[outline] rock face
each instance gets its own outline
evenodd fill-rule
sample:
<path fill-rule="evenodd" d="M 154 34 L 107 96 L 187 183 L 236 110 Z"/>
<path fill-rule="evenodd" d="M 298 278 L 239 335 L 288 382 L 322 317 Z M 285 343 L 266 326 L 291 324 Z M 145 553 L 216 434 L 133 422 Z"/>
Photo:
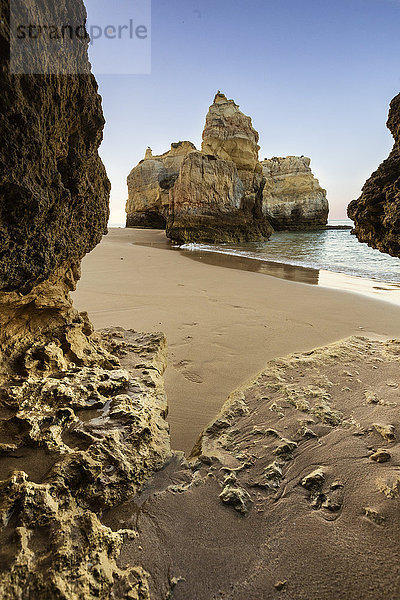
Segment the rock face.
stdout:
<path fill-rule="evenodd" d="M 169 207 L 169 191 L 173 186 L 178 176 L 181 164 L 186 155 L 197 150 L 191 142 L 185 141 L 171 144 L 171 150 L 159 156 L 153 156 L 150 148 L 146 150 L 145 158 L 137 166 L 133 168 L 127 179 L 129 196 L 126 206 L 127 220 L 126 227 L 165 228 Z"/>
<path fill-rule="evenodd" d="M 13 599 L 40 598 L 71 600 L 99 598 L 127 598 L 149 600 L 148 574 L 141 566 L 119 567 L 117 561 L 124 540 L 138 536 L 133 527 L 111 530 L 101 522 L 101 514 L 124 501 L 139 490 L 152 473 L 163 466 L 170 455 L 168 427 L 165 418 L 167 409 L 162 376 L 166 363 L 166 348 L 164 336 L 157 334 L 142 335 L 120 330 L 111 330 L 102 334 L 102 343 L 109 353 L 109 365 L 68 366 L 45 377 L 32 377 L 14 380 L 1 390 L 0 408 L 2 416 L 0 423 L 0 538 L 2 550 L 0 572 L 0 597 Z"/>
<path fill-rule="evenodd" d="M 250 118 L 241 113 L 237 105 L 218 92 L 207 116 L 203 137 L 202 152 L 198 152 L 191 142 L 180 142 L 172 145 L 170 151 L 160 156 L 153 156 L 150 148 L 146 152 L 145 159 L 128 175 L 127 227 L 137 227 L 166 228 L 167 237 L 180 242 L 214 242 L 247 241 L 269 239 L 272 228 L 262 212 L 262 189 L 264 183 L 261 166 L 258 161 L 258 133 L 253 129 Z"/>
<path fill-rule="evenodd" d="M 143 335 L 124 331 L 94 332 L 87 316 L 74 310 L 69 294 L 79 278 L 81 258 L 97 244 L 106 231 L 110 185 L 98 153 L 104 122 L 100 99 L 87 57 L 87 44 L 79 44 L 80 61 L 86 63 L 85 75 L 11 75 L 9 57 L 9 2 L 0 0 L 2 19 L 0 25 L 0 129 L 1 139 L 0 159 L 0 598 L 16 599 L 41 598 L 66 600 L 119 598 L 148 599 L 147 573 L 140 567 L 120 568 L 116 562 L 125 537 L 137 535 L 133 529 L 112 531 L 101 522 L 101 514 L 141 489 L 146 480 L 170 458 L 168 427 L 164 419 L 167 410 L 162 378 L 166 359 L 166 341 L 161 334 Z M 51 2 L 51 23 L 85 22 L 86 13 L 82 0 Z M 37 21 L 47 23 L 46 4 L 25 0 L 25 8 Z M 55 58 L 51 52 L 39 55 L 45 64 Z M 72 72 L 76 64 L 66 51 Z"/>
<path fill-rule="evenodd" d="M 255 217 L 254 205 L 248 209 L 244 203 L 245 193 L 244 185 L 239 177 L 236 166 L 232 161 L 222 160 L 213 155 L 208 155 L 198 152 L 188 154 L 182 164 L 178 178 L 170 193 L 170 209 L 167 224 L 167 236 L 174 240 L 185 242 L 215 242 L 242 241 L 258 239 L 264 239 L 269 236 L 271 229 L 268 223 L 264 219 Z"/>
<path fill-rule="evenodd" d="M 261 171 L 258 159 L 259 145 L 258 147 L 259 133 L 253 128 L 251 118 L 243 114 L 234 100 L 228 100 L 224 94 L 218 92 L 215 97 L 206 117 L 206 121 L 202 136 L 202 153 L 214 155 L 222 159 L 232 161 L 236 164 L 239 172 L 243 171 L 252 173 Z"/>
<path fill-rule="evenodd" d="M 393 256 L 400 257 L 400 93 L 392 100 L 387 125 L 395 140 L 394 146 L 389 156 L 371 176 L 362 189 L 362 194 L 358 200 L 353 200 L 348 207 L 348 217 L 354 221 L 354 232 L 360 242 L 366 243 L 370 246 Z"/>
<path fill-rule="evenodd" d="M 204 431 L 193 452 L 188 466 L 171 461 L 160 477 L 155 477 L 145 501 L 139 494 L 108 512 L 104 520 L 112 529 L 130 525 L 132 514 L 138 514 L 138 538 L 124 540 L 119 565 L 126 567 L 139 558 L 149 575 L 150 595 L 155 598 L 167 598 L 172 588 L 174 600 L 221 597 L 242 600 L 277 597 L 277 591 L 282 590 L 285 598 L 331 600 L 335 598 L 358 599 L 399 598 L 400 578 L 392 576 L 397 567 L 400 548 L 400 479 L 396 460 L 400 427 L 397 381 L 400 358 L 398 341 L 381 342 L 360 338 L 349 338 L 323 348 L 270 361 L 255 379 L 230 395 L 220 413 Z M 393 457 L 381 462 L 375 460 L 378 449 Z M 365 399 L 366 390 L 376 400 L 372 402 Z M 338 577 L 338 567 L 345 577 Z"/>
<path fill-rule="evenodd" d="M 0 127 L 2 141 L 0 155 L 0 372 L 7 371 L 7 364 L 24 369 L 24 352 L 33 340 L 39 345 L 51 338 L 66 356 L 74 345 L 78 354 L 93 351 L 86 335 L 91 330 L 85 318 L 72 309 L 69 294 L 79 277 L 80 261 L 99 241 L 106 231 L 110 185 L 97 151 L 102 139 L 104 120 L 96 81 L 90 73 L 78 76 L 48 75 L 12 75 L 9 70 L 9 31 L 7 21 L 2 20 L 0 34 Z M 65 15 L 83 24 L 86 14 L 82 1 L 75 0 L 72 4 L 61 3 L 54 7 L 54 18 L 62 22 Z M 8 2 L 1 0 L 1 15 L 8 15 Z M 35 2 L 26 2 L 26 7 L 35 13 Z M 82 44 L 83 57 L 87 47 Z"/>
<path fill-rule="evenodd" d="M 263 213 L 268 219 L 276 230 L 296 230 L 317 229 L 326 225 L 328 216 L 329 208 L 325 190 L 321 188 L 317 179 L 313 176 L 310 166 L 310 159 L 306 157 L 289 156 L 284 158 L 275 157 L 261 162 L 265 179 L 265 185 L 263 191 Z"/>

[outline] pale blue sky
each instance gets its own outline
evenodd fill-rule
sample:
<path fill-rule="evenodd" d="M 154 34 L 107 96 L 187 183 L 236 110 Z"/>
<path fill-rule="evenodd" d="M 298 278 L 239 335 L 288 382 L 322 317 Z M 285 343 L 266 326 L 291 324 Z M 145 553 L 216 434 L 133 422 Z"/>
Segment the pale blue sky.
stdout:
<path fill-rule="evenodd" d="M 124 208 L 127 195 L 126 176 L 142 157 L 148 144 L 155 154 L 165 152 L 173 141 L 190 140 L 199 148 L 206 112 L 218 88 L 239 104 L 244 113 L 250 115 L 260 136 L 260 158 L 303 154 L 311 157 L 314 172 L 328 192 L 332 218 L 343 218 L 349 201 L 358 196 L 365 180 L 387 155 L 393 141 L 385 125 L 390 99 L 400 91 L 400 1 L 390 0 L 152 0 L 152 67 L 149 75 L 97 75 L 107 121 L 101 153 L 112 183 L 111 223 L 124 223 Z M 89 17 L 94 22 L 105 14 L 112 25 L 116 19 L 112 2 L 100 5 L 98 0 L 87 0 Z M 110 40 L 109 51 L 116 66 L 121 59 L 121 47 Z M 129 0 L 125 0 L 125 7 L 129 14 Z"/>

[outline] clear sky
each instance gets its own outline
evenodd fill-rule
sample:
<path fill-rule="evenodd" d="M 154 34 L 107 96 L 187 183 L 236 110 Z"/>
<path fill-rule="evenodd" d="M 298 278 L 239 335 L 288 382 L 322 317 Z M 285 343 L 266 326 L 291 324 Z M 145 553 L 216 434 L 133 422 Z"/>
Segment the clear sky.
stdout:
<path fill-rule="evenodd" d="M 260 158 L 275 156 L 306 155 L 311 158 L 313 171 L 328 192 L 332 218 L 344 218 L 348 201 L 358 196 L 365 181 L 392 148 L 393 140 L 385 126 L 390 99 L 400 91 L 400 0 L 152 0 L 152 59 L 150 75 L 97 75 L 107 123 L 101 153 L 112 183 L 111 212 L 110 223 L 123 223 L 125 219 L 124 207 L 127 196 L 126 178 L 130 170 L 143 158 L 146 147 L 151 146 L 154 153 L 166 152 L 173 141 L 190 140 L 199 148 L 206 113 L 218 88 L 237 102 L 244 113 L 252 117 L 253 125 L 260 135 Z M 86 0 L 90 20 L 96 21 L 102 10 L 112 24 L 116 18 L 114 1 L 100 5 L 99 0 Z M 108 47 L 114 66 L 120 59 L 121 49 L 110 42 Z M 94 69 L 99 69 L 93 54 Z M 125 6 L 129 11 L 129 0 L 125 0 Z"/>

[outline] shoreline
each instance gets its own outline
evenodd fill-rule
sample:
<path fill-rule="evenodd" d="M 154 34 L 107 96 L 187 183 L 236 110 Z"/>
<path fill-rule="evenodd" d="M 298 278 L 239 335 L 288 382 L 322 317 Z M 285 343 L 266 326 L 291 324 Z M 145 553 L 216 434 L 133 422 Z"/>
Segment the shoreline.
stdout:
<path fill-rule="evenodd" d="M 256 256 L 246 256 L 216 249 L 212 250 L 207 248 L 191 249 L 176 245 L 165 237 L 157 242 L 133 242 L 136 244 L 178 251 L 192 260 L 202 260 L 212 265 L 241 270 L 246 270 L 287 280 L 312 285 L 316 285 L 330 289 L 360 294 L 368 297 L 400 306 L 400 282 L 393 282 L 354 275 L 326 269 L 319 269 L 314 267 L 294 264 L 260 258 Z M 330 229 L 352 229 L 347 226 L 330 226 Z M 136 228 L 110 227 L 109 230 L 132 229 Z M 137 231 L 152 231 L 146 229 Z"/>
<path fill-rule="evenodd" d="M 269 360 L 296 352 L 308 351 L 352 335 L 360 335 L 382 339 L 400 336 L 400 308 L 393 304 L 366 297 L 361 294 L 327 288 L 321 285 L 308 285 L 271 276 L 258 277 L 260 273 L 207 264 L 205 260 L 188 260 L 188 253 L 171 251 L 163 230 L 111 229 L 96 249 L 85 258 L 82 265 L 82 278 L 74 295 L 75 306 L 80 310 L 87 310 L 95 328 L 118 326 L 139 331 L 163 331 L 166 335 L 169 348 L 169 363 L 165 376 L 173 448 L 190 452 L 200 433 L 219 411 L 229 394 L 259 373 Z"/>
<path fill-rule="evenodd" d="M 362 277 L 325 269 L 319 269 L 304 266 L 252 257 L 248 257 L 210 250 L 191 250 L 178 248 L 184 255 L 194 260 L 203 260 L 209 264 L 251 271 L 299 283 L 319 286 L 334 290 L 345 291 L 358 294 L 400 306 L 400 283 Z M 229 257 L 224 261 L 219 257 Z M 259 263 L 254 265 L 251 263 Z"/>

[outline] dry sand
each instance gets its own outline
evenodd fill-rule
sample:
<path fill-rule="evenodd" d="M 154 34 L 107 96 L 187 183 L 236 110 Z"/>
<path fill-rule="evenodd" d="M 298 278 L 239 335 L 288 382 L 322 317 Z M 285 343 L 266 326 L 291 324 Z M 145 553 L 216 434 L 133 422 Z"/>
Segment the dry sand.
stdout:
<path fill-rule="evenodd" d="M 166 373 L 166 388 L 170 410 L 169 416 L 173 448 L 190 451 L 202 429 L 213 419 L 230 393 L 264 368 L 268 360 L 294 352 L 305 351 L 355 334 L 380 338 L 400 337 L 400 307 L 388 303 L 374 300 L 358 294 L 284 280 L 254 272 L 208 264 L 201 260 L 193 261 L 179 251 L 169 249 L 163 231 L 111 229 L 100 245 L 83 260 L 82 277 L 74 297 L 77 309 L 87 310 L 96 328 L 119 326 L 140 331 L 162 331 L 166 333 L 169 345 L 169 366 Z"/>

